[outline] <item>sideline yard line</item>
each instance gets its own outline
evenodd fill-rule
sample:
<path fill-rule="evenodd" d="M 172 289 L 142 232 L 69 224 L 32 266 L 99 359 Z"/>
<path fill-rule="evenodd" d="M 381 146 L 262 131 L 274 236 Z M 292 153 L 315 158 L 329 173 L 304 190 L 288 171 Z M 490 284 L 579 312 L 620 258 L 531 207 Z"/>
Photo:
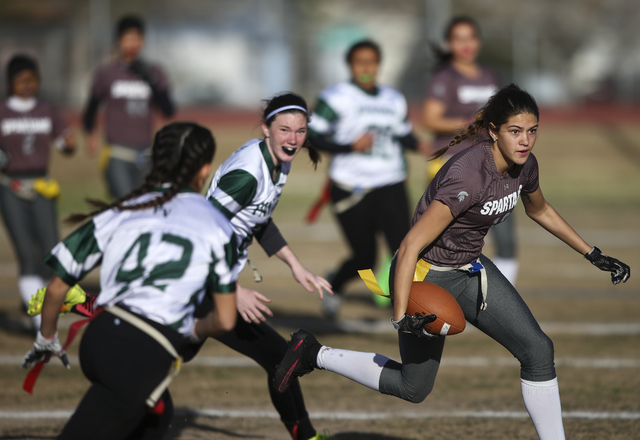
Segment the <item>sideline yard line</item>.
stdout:
<path fill-rule="evenodd" d="M 556 366 L 572 368 L 593 369 L 609 369 L 640 368 L 640 359 L 608 358 L 559 358 L 555 360 Z M 505 367 L 517 366 L 517 359 L 510 357 L 446 357 L 442 359 L 442 367 L 487 367 L 494 366 Z M 245 368 L 258 367 L 258 364 L 247 357 L 233 356 L 197 356 L 194 360 L 183 365 L 183 367 L 195 366 L 204 367 L 232 367 Z M 0 366 L 13 366 L 18 367 L 22 360 L 22 356 L 0 355 Z M 68 357 L 73 367 L 79 364 L 78 357 L 73 355 Z M 61 366 L 62 363 L 54 359 L 49 364 L 55 366 Z"/>
<path fill-rule="evenodd" d="M 529 418 L 528 412 L 518 411 L 463 411 L 441 412 L 395 412 L 369 413 L 339 411 L 341 412 L 311 412 L 310 417 L 314 419 L 337 420 L 365 420 L 398 419 L 449 418 L 469 418 L 490 419 L 507 418 L 512 419 Z M 273 411 L 231 410 L 208 409 L 193 410 L 177 409 L 174 415 L 191 415 L 215 418 L 257 418 L 280 419 L 279 413 Z M 640 412 L 617 412 L 563 411 L 563 419 L 603 419 L 640 420 Z M 60 411 L 8 411 L 0 410 L 0 419 L 68 419 L 73 412 L 72 410 Z"/>

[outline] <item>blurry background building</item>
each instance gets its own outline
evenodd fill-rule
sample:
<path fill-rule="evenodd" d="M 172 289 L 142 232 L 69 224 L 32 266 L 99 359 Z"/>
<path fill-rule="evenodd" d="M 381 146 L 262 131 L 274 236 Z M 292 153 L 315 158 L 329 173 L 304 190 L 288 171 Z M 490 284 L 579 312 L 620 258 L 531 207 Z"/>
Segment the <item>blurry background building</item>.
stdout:
<path fill-rule="evenodd" d="M 380 41 L 385 53 L 381 81 L 400 88 L 411 102 L 421 101 L 425 84 L 434 69 L 435 61 L 432 46 L 441 44 L 445 24 L 452 15 L 462 14 L 474 16 L 480 23 L 485 41 L 481 60 L 493 66 L 499 73 L 503 82 L 514 81 L 530 90 L 543 105 L 573 104 L 594 101 L 631 102 L 640 98 L 640 3 L 634 0 L 511 0 L 88 0 L 5 0 L 0 3 L 0 80 L 4 82 L 4 66 L 11 55 L 19 51 L 30 53 L 39 59 L 44 76 L 43 93 L 45 98 L 71 108 L 80 108 L 85 102 L 92 69 L 109 58 L 113 44 L 113 24 L 124 13 L 137 13 L 147 21 L 146 57 L 161 62 L 169 74 L 178 105 L 253 107 L 257 99 L 284 90 L 295 90 L 311 98 L 325 85 L 347 77 L 344 55 L 345 49 L 356 40 L 367 37 Z"/>

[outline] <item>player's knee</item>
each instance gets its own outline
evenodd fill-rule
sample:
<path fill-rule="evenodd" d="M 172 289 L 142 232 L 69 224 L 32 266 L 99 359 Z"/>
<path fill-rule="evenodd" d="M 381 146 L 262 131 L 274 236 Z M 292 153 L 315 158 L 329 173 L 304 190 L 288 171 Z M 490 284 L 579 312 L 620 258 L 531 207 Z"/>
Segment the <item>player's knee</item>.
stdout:
<path fill-rule="evenodd" d="M 423 402 L 431 392 L 433 389 L 433 382 L 428 380 L 416 380 L 408 381 L 405 377 L 401 385 L 399 397 L 408 402 L 417 404 Z"/>
<path fill-rule="evenodd" d="M 423 385 L 425 384 L 408 389 L 406 395 L 402 398 L 411 403 L 417 404 L 423 402 L 431 392 L 433 388 L 433 385 Z"/>
<path fill-rule="evenodd" d="M 526 351 L 526 355 L 520 358 L 521 366 L 522 378 L 529 380 L 537 380 L 548 377 L 552 378 L 555 377 L 554 356 L 554 346 L 552 340 L 542 332 L 540 336 L 530 343 Z"/>

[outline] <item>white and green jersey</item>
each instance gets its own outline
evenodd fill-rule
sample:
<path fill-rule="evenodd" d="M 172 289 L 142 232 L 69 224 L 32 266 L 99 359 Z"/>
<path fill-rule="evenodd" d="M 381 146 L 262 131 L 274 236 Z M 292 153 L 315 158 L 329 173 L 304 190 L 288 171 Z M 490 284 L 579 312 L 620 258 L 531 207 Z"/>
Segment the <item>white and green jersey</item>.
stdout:
<path fill-rule="evenodd" d="M 194 192 L 181 192 L 164 205 L 149 209 L 132 211 L 111 209 L 96 216 L 56 246 L 46 258 L 47 263 L 66 284 L 73 285 L 101 262 L 100 278 L 101 290 L 97 300 L 99 306 L 121 305 L 133 312 L 187 335 L 193 323 L 193 311 L 202 301 L 206 292 L 227 293 L 234 292 L 238 273 L 236 238 L 227 219 L 202 196 Z M 159 196 L 160 192 L 151 192 L 127 202 L 134 204 L 143 203 Z"/>
<path fill-rule="evenodd" d="M 412 125 L 408 120 L 407 104 L 403 95 L 394 88 L 383 86 L 378 87 L 375 93 L 368 93 L 351 82 L 340 82 L 323 90 L 320 94 L 309 125 L 311 131 L 328 137 L 332 142 L 343 145 L 352 144 L 366 133 L 371 132 L 375 138 L 372 148 L 366 152 L 358 152 L 338 153 L 333 156 L 329 171 L 330 178 L 335 182 L 349 187 L 369 189 L 393 184 L 406 180 L 406 167 L 401 146 L 397 139 L 411 133 Z"/>
<path fill-rule="evenodd" d="M 206 196 L 230 221 L 239 243 L 239 263 L 243 268 L 247 258 L 247 248 L 252 242 L 255 231 L 268 222 L 278 202 L 290 170 L 291 162 L 282 163 L 273 179 L 275 166 L 267 146 L 264 140 L 255 139 L 246 143 L 232 154 L 220 167 L 216 172 L 208 190 Z"/>

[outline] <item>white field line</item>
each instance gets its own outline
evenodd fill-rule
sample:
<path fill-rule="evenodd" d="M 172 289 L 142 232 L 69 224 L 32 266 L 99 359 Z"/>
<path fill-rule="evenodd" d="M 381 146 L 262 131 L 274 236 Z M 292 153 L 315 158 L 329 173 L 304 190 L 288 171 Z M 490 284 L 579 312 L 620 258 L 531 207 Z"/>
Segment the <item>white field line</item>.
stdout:
<path fill-rule="evenodd" d="M 503 418 L 514 419 L 525 419 L 529 417 L 528 413 L 520 411 L 463 411 L 441 412 L 397 412 L 369 413 L 339 411 L 341 412 L 310 412 L 310 418 L 318 420 L 366 420 L 399 419 L 453 418 L 470 418 L 493 419 Z M 230 410 L 209 409 L 193 410 L 183 410 L 179 409 L 175 411 L 175 415 L 191 415 L 215 418 L 256 418 L 279 419 L 279 415 L 276 411 Z M 10 411 L 0 410 L 0 419 L 68 419 L 73 412 L 72 410 L 42 411 Z M 563 419 L 606 419 L 629 420 L 640 420 L 640 412 L 602 412 L 580 411 L 563 412 Z"/>
<path fill-rule="evenodd" d="M 589 369 L 640 369 L 640 359 L 598 358 L 559 358 L 554 361 L 558 367 Z M 517 359 L 510 357 L 445 357 L 441 361 L 442 367 L 489 367 L 493 366 L 504 367 L 518 367 Z M 247 357 L 232 356 L 228 357 L 218 356 L 197 356 L 195 359 L 183 365 L 186 369 L 191 366 L 208 367 L 222 367 L 245 368 L 259 367 L 259 365 Z M 0 366 L 19 366 L 22 360 L 22 356 L 10 355 L 0 355 Z M 78 356 L 68 356 L 73 367 L 79 365 Z M 61 366 L 61 362 L 54 359 L 48 365 Z"/>

